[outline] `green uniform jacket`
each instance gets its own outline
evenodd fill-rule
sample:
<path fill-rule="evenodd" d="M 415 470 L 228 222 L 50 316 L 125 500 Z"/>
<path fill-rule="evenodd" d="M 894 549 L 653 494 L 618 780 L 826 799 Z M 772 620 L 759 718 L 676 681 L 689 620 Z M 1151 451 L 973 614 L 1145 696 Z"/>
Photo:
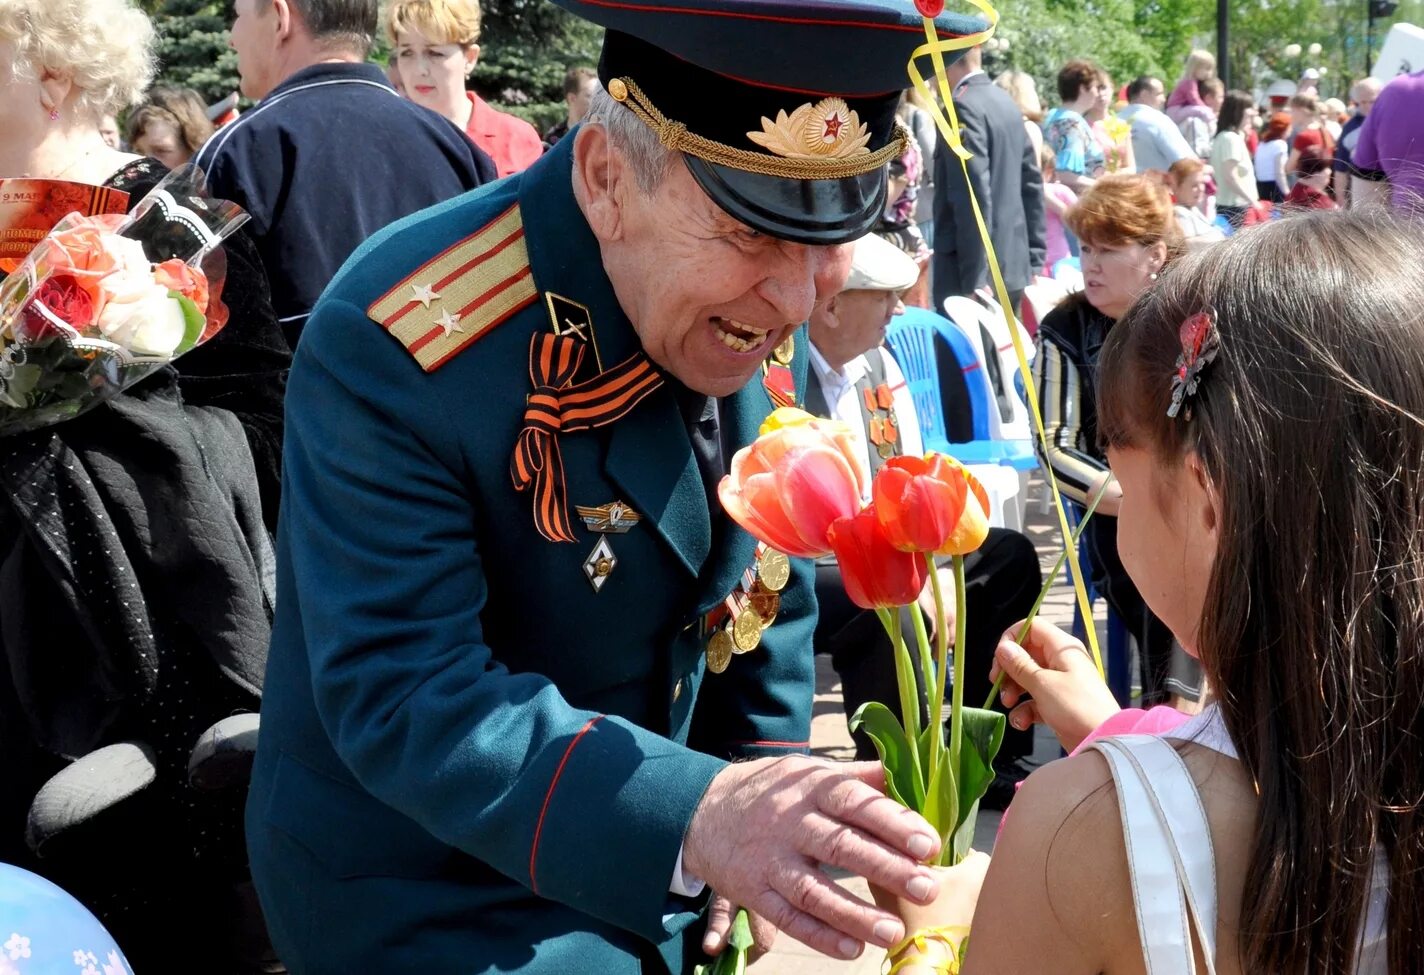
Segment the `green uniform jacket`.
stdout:
<path fill-rule="evenodd" d="M 706 671 L 701 616 L 731 593 L 754 558 L 754 541 L 710 507 L 670 381 L 612 426 L 560 436 L 570 506 L 625 502 L 643 518 L 624 535 L 596 536 L 570 510 L 578 541 L 549 543 L 535 531 L 531 494 L 514 491 L 509 468 L 528 397 L 530 337 L 551 327 L 547 291 L 587 305 L 604 368 L 640 348 L 603 271 L 598 246 L 572 197 L 570 137 L 529 170 L 398 223 L 367 241 L 328 288 L 304 332 L 288 389 L 278 608 L 247 816 L 253 870 L 277 950 L 294 972 L 435 975 L 507 971 L 591 975 L 687 970 L 696 934 L 684 936 L 703 904 L 668 893 L 683 834 L 708 783 L 729 759 L 806 750 L 813 688 L 811 566 L 796 559 L 779 615 L 759 647 L 718 676 Z M 749 443 L 772 404 L 760 380 L 721 402 L 721 422 L 735 444 Z M 618 563 L 596 593 L 583 564 L 602 536 L 610 542 Z M 792 372 L 805 385 L 804 335 Z"/>

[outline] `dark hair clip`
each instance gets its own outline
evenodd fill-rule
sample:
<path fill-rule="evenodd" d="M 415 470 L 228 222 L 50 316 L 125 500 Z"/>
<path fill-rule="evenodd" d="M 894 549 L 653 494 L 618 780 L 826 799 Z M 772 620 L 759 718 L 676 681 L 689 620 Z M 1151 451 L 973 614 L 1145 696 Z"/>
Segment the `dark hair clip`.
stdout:
<path fill-rule="evenodd" d="M 1219 338 L 1213 315 L 1209 312 L 1200 312 L 1191 316 L 1182 323 L 1179 332 L 1181 351 L 1176 361 L 1176 372 L 1172 378 L 1171 403 L 1167 411 L 1167 417 L 1175 418 L 1181 410 L 1185 401 L 1197 392 L 1203 369 L 1216 358 L 1219 350 Z M 1185 418 L 1191 420 L 1191 411 L 1189 405 Z"/>

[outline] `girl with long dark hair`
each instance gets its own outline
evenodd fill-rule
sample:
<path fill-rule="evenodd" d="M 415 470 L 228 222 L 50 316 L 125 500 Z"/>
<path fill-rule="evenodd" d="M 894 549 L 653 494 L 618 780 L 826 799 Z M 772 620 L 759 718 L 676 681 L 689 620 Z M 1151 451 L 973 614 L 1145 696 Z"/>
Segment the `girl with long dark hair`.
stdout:
<path fill-rule="evenodd" d="M 997 651 L 1016 719 L 1045 720 L 1070 749 L 1091 738 L 1081 753 L 1035 772 L 1010 808 L 991 863 L 973 856 L 946 881 L 958 905 L 927 919 L 931 925 L 972 925 L 964 973 L 1051 971 L 1065 975 L 1216 972 L 1225 975 L 1420 975 L 1424 961 L 1424 506 L 1424 242 L 1395 217 L 1356 211 L 1295 216 L 1245 233 L 1179 263 L 1110 331 L 1101 358 L 1098 429 L 1122 488 L 1119 541 L 1124 564 L 1157 614 L 1201 661 L 1217 699 L 1201 714 L 1162 734 L 1091 737 L 1099 721 L 1143 727 L 1153 713 L 1123 723 L 1077 640 L 1038 622 L 1022 646 L 1005 641 Z M 983 878 L 976 910 L 966 908 Z"/>

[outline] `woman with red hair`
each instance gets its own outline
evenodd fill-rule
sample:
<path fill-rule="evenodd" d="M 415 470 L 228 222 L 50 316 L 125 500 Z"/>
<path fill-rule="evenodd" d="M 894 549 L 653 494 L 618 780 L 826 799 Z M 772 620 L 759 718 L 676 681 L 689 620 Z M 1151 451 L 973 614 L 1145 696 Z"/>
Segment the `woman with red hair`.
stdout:
<path fill-rule="evenodd" d="M 1105 339 L 1115 323 L 1141 295 L 1151 290 L 1166 267 L 1184 248 L 1171 197 L 1159 181 L 1140 174 L 1115 174 L 1103 177 L 1087 190 L 1063 220 L 1078 238 L 1085 291 L 1064 301 L 1044 318 L 1037 333 L 1038 352 L 1034 366 L 1047 443 L 1040 460 L 1051 466 L 1063 493 L 1085 509 L 1101 489 L 1105 491 L 1094 518 L 1087 525 L 1083 541 L 1092 563 L 1093 584 L 1129 628 L 1139 646 L 1142 698 L 1148 706 L 1179 698 L 1196 702 L 1202 691 L 1199 665 L 1174 648 L 1171 634 L 1147 607 L 1117 556 L 1117 512 L 1122 493 L 1111 479 L 1105 455 L 1098 443 L 1096 411 L 1097 357 Z"/>
<path fill-rule="evenodd" d="M 1286 139 L 1292 124 L 1291 116 L 1283 111 L 1272 114 L 1263 134 L 1254 158 L 1259 199 L 1277 204 L 1283 201 L 1289 190 L 1286 174 L 1286 162 L 1290 149 Z"/>

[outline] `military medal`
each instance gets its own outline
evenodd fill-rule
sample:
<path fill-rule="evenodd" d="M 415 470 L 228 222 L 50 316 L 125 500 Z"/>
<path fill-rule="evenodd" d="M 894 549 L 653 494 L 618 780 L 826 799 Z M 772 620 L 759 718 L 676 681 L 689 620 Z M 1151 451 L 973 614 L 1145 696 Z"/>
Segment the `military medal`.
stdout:
<path fill-rule="evenodd" d="M 769 624 L 779 613 L 781 599 L 779 593 L 768 590 L 762 580 L 758 580 L 749 597 L 749 603 L 752 610 L 764 621 L 763 627 Z"/>
<path fill-rule="evenodd" d="M 577 512 L 589 530 L 603 534 L 624 534 L 641 521 L 641 516 L 625 503 L 615 501 L 598 506 L 575 506 Z"/>
<path fill-rule="evenodd" d="M 758 562 L 757 572 L 760 580 L 770 592 L 778 593 L 784 589 L 790 578 L 790 565 L 789 558 L 784 554 L 774 549 L 766 548 L 761 552 Z"/>
<path fill-rule="evenodd" d="M 733 639 L 726 629 L 719 629 L 712 636 L 708 643 L 706 650 L 707 666 L 710 671 L 717 674 L 725 672 L 734 654 L 735 650 Z"/>
<path fill-rule="evenodd" d="M 756 649 L 760 644 L 762 631 L 764 627 L 763 618 L 752 608 L 748 606 L 735 618 L 732 628 L 732 641 L 737 653 L 746 653 Z"/>
<path fill-rule="evenodd" d="M 625 503 L 614 501 L 597 506 L 575 506 L 577 512 L 588 529 L 602 536 L 583 564 L 584 573 L 596 592 L 600 592 L 608 577 L 618 565 L 607 536 L 624 534 L 641 521 L 641 516 Z"/>
<path fill-rule="evenodd" d="M 898 427 L 893 406 L 893 393 L 887 385 L 882 383 L 872 390 L 868 388 L 863 390 L 863 400 L 868 418 L 867 431 L 868 439 L 882 459 L 888 459 L 898 453 L 897 443 L 899 438 Z"/>
<path fill-rule="evenodd" d="M 602 537 L 587 558 L 583 561 L 583 569 L 586 576 L 596 593 L 600 591 L 617 565 L 617 560 L 606 537 Z"/>

